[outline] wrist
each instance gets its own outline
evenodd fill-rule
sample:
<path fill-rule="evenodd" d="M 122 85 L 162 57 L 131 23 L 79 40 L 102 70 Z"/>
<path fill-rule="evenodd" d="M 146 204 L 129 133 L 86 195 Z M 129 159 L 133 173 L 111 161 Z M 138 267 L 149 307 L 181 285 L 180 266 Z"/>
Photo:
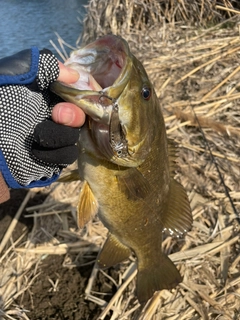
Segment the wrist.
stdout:
<path fill-rule="evenodd" d="M 4 180 L 2 175 L 0 171 L 0 204 L 8 200 L 9 200 L 10 196 L 9 189 L 7 185 Z"/>
<path fill-rule="evenodd" d="M 29 179 L 28 184 L 24 185 L 20 184 L 13 176 L 7 165 L 4 157 L 0 149 L 0 172 L 2 180 L 5 184 L 7 188 L 11 188 L 16 189 L 25 188 L 44 187 L 49 185 L 57 180 L 61 171 L 58 172 L 60 173 L 53 173 L 51 177 L 47 177 L 43 176 L 37 180 L 34 180 L 34 176 L 31 181 L 30 176 Z"/>

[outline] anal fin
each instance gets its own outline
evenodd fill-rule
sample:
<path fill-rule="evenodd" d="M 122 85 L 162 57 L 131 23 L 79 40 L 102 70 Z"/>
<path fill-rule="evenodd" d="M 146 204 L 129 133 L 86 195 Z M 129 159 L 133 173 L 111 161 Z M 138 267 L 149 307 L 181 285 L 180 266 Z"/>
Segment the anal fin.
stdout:
<path fill-rule="evenodd" d="M 98 264 L 100 268 L 105 268 L 113 266 L 123 261 L 124 260 L 128 259 L 131 253 L 131 250 L 120 242 L 114 235 L 110 234 L 109 235 L 98 257 Z"/>
<path fill-rule="evenodd" d="M 98 210 L 98 202 L 93 193 L 87 181 L 84 181 L 79 196 L 79 202 L 77 207 L 77 211 L 78 217 L 77 215 L 78 221 L 78 225 L 81 229 L 88 222 L 97 214 Z"/>
<path fill-rule="evenodd" d="M 191 229 L 193 220 L 190 206 L 188 198 L 186 192 L 180 183 L 173 179 L 171 179 L 168 197 L 164 210 L 163 222 L 164 230 L 167 230 L 171 235 L 175 234 L 176 235 L 181 235 L 185 233 Z"/>

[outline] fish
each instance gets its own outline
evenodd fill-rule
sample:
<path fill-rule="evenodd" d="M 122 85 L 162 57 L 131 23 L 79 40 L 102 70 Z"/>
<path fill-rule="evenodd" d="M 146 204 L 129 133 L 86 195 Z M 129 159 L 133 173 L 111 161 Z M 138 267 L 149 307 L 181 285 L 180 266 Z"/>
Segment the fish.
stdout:
<path fill-rule="evenodd" d="M 174 288 L 182 281 L 182 277 L 174 264 L 162 249 L 163 232 L 167 232 L 171 235 L 180 236 L 192 228 L 192 216 L 187 194 L 181 184 L 174 179 L 176 168 L 176 147 L 173 141 L 167 139 L 165 124 L 158 97 L 142 63 L 133 55 L 127 42 L 121 37 L 111 34 L 102 37 L 89 44 L 72 52 L 65 64 L 79 72 L 80 78 L 76 83 L 69 85 L 56 81 L 51 86 L 51 90 L 63 99 L 79 106 L 87 115 L 86 122 L 80 130 L 79 143 L 78 174 L 83 183 L 80 193 L 78 207 L 78 224 L 81 228 L 97 214 L 109 233 L 108 237 L 97 259 L 100 268 L 108 268 L 128 259 L 132 253 L 136 258 L 137 264 L 136 296 L 141 304 L 145 304 L 153 295 L 156 291 Z"/>

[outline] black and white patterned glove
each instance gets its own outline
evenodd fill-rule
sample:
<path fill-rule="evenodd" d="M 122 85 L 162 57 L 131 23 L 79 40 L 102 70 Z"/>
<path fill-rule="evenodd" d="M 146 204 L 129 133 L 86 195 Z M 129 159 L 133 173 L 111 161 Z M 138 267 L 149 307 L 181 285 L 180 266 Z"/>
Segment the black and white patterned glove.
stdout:
<path fill-rule="evenodd" d="M 10 57 L 4 58 L 0 60 L 0 170 L 8 186 L 13 188 L 45 186 L 56 180 L 62 168 L 75 161 L 77 157 L 77 149 L 76 144 L 79 134 L 79 129 L 66 126 L 54 123 L 51 119 L 51 114 L 53 106 L 59 101 L 57 96 L 49 91 L 49 84 L 56 80 L 59 74 L 58 60 L 49 50 L 45 49 L 40 51 L 35 47 L 22 51 Z"/>

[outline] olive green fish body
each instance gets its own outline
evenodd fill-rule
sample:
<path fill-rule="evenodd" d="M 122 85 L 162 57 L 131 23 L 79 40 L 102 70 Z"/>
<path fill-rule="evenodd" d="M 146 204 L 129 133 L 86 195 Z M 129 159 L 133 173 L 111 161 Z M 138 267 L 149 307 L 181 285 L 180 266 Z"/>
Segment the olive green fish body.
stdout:
<path fill-rule="evenodd" d="M 137 257 L 139 273 L 138 278 L 137 295 L 140 302 L 146 301 L 152 296 L 155 291 L 166 288 L 169 289 L 174 287 L 181 281 L 181 277 L 174 265 L 162 251 L 161 247 L 162 241 L 162 230 L 165 228 L 164 223 L 164 216 L 167 212 L 166 210 L 169 188 L 172 180 L 170 173 L 168 160 L 167 138 L 166 140 L 165 129 L 157 135 L 153 143 L 152 149 L 148 156 L 141 166 L 136 169 L 120 167 L 105 160 L 102 160 L 96 157 L 98 150 L 93 151 L 90 147 L 90 152 L 88 153 L 87 146 L 92 139 L 86 124 L 81 133 L 80 142 L 79 168 L 80 176 L 87 181 L 98 203 L 99 207 L 98 214 L 100 219 L 114 237 L 122 244 L 133 251 Z M 127 258 L 131 252 L 128 250 L 123 254 L 121 250 L 119 255 L 118 244 L 114 243 L 112 247 L 107 246 L 102 257 L 99 257 L 99 264 L 103 267 L 109 267 Z M 129 179 L 134 181 L 127 193 Z M 134 193 L 134 189 L 139 189 L 139 195 Z M 160 114 L 159 118 L 163 121 Z M 141 178 L 138 177 L 139 173 Z"/>
<path fill-rule="evenodd" d="M 141 63 L 132 55 L 126 42 L 121 38 L 114 36 L 106 36 L 82 49 L 78 55 L 80 62 L 91 76 L 89 81 L 84 85 L 84 90 L 68 88 L 61 84 L 54 84 L 53 90 L 65 99 L 79 105 L 88 115 L 87 120 L 80 132 L 78 168 L 80 177 L 84 182 L 80 193 L 78 209 L 79 227 L 84 226 L 97 212 L 100 219 L 109 231 L 109 236 L 98 258 L 98 262 L 101 267 L 109 267 L 127 259 L 132 252 L 136 255 L 138 267 L 137 286 L 137 297 L 141 303 L 146 302 L 157 290 L 174 288 L 182 279 L 175 266 L 162 250 L 162 233 L 165 229 L 171 234 L 181 235 L 191 227 L 192 219 L 190 208 L 186 193 L 181 185 L 174 180 L 175 160 L 175 148 L 172 142 L 168 142 L 163 118 L 156 93 Z M 93 84 L 96 79 L 98 84 Z M 98 91 L 98 85 L 102 88 Z"/>

